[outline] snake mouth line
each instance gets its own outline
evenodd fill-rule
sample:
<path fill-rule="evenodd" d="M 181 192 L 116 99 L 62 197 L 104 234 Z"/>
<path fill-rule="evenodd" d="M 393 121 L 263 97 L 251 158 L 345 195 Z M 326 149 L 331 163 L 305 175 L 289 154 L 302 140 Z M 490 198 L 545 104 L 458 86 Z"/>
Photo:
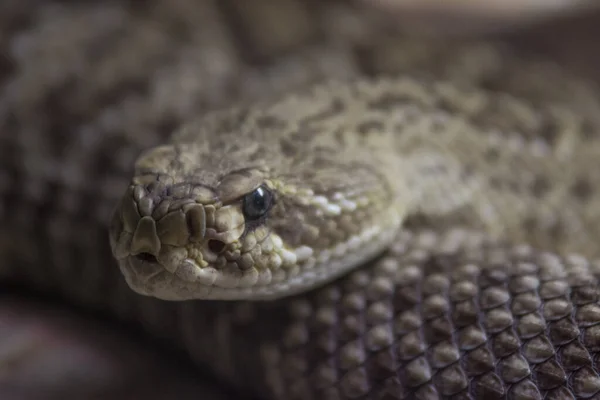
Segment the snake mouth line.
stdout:
<path fill-rule="evenodd" d="M 136 256 L 130 255 L 119 260 L 120 269 L 130 287 L 137 293 L 169 301 L 176 301 L 197 299 L 202 300 L 272 300 L 280 298 L 293 296 L 308 289 L 315 289 L 324 285 L 382 253 L 396 235 L 396 229 L 392 229 L 383 231 L 358 252 L 350 252 L 339 258 L 316 264 L 309 268 L 300 268 L 300 272 L 292 276 L 274 273 L 269 269 L 262 270 L 265 278 L 252 285 L 244 286 L 239 285 L 228 287 L 220 286 L 216 277 L 210 279 L 194 280 L 176 270 L 172 272 L 167 270 L 159 263 Z M 210 268 L 212 274 L 217 274 L 225 272 Z M 193 266 L 199 270 L 203 269 Z"/>
<path fill-rule="evenodd" d="M 158 262 L 135 255 L 130 255 L 120 260 L 119 264 L 121 271 L 130 287 L 139 294 L 151 296 L 164 300 L 172 300 L 176 301 L 194 299 L 233 300 L 244 299 L 251 295 L 264 292 L 267 297 L 271 297 L 268 292 L 285 290 L 291 285 L 286 277 L 279 278 L 282 282 L 274 282 L 274 274 L 268 269 L 261 270 L 262 280 L 251 286 L 234 286 L 228 287 L 219 285 L 218 276 L 224 273 L 213 268 L 199 268 L 191 260 L 187 261 L 173 272 L 167 270 Z M 193 279 L 192 275 L 199 277 L 199 279 Z"/>

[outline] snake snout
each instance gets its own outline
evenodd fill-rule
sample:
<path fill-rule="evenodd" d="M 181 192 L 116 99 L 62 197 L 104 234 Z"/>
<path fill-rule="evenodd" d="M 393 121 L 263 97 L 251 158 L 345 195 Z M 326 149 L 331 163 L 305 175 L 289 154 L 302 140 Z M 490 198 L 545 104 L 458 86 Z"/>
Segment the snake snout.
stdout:
<path fill-rule="evenodd" d="M 111 230 L 111 241 L 113 245 L 113 254 L 118 259 L 133 257 L 147 264 L 157 264 L 163 267 L 169 272 L 174 273 L 188 256 L 187 248 L 189 244 L 198 243 L 205 241 L 207 218 L 207 214 L 205 205 L 197 203 L 195 199 L 181 194 L 181 190 L 173 190 L 168 187 L 152 187 L 133 184 L 124 195 L 115 213 Z M 211 251 L 216 253 L 225 245 L 212 240 L 207 242 L 205 246 Z"/>

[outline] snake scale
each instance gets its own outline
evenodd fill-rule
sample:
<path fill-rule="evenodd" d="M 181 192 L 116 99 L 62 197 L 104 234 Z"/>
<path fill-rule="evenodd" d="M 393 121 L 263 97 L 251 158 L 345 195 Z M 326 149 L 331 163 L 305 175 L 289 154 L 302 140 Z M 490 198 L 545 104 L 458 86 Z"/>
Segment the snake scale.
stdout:
<path fill-rule="evenodd" d="M 338 21 L 352 18 L 352 8 L 340 3 L 302 8 L 298 2 L 277 2 L 294 17 L 279 42 L 263 31 L 267 17 L 252 25 L 260 40 L 245 31 L 254 12 L 233 1 L 217 8 L 210 1 L 193 4 L 182 0 L 167 6 L 159 0 L 139 8 L 118 3 L 43 6 L 34 16 L 20 17 L 25 27 L 5 23 L 11 63 L 2 64 L 0 108 L 0 191 L 2 276 L 126 320 L 137 321 L 145 331 L 182 350 L 218 380 L 266 399 L 414 398 L 539 399 L 595 398 L 600 395 L 600 376 L 596 366 L 600 343 L 599 264 L 594 262 L 597 212 L 598 103 L 594 86 L 546 63 L 520 59 L 493 44 L 477 43 L 455 47 L 409 40 L 384 31 L 376 41 L 365 32 L 353 33 L 325 17 L 335 11 Z M 294 281 L 338 278 L 311 290 L 291 285 Z M 108 231 L 128 284 L 153 296 L 138 295 L 128 286 L 111 254 Z M 318 7 L 323 29 L 308 28 Z M 294 295 L 270 301 L 242 301 L 250 297 L 277 297 Z M 176 299 L 214 297 L 210 300 L 163 301 L 152 296 Z M 249 259 L 242 256 L 242 248 L 261 249 Z M 229 288 L 206 290 L 209 281 Z M 276 3 L 259 2 L 272 12 Z M 223 109 L 236 98 L 238 107 Z M 233 47 L 235 34 L 243 44 Z M 297 39 L 306 47 L 290 46 Z M 186 259 L 176 258 L 184 248 Z"/>

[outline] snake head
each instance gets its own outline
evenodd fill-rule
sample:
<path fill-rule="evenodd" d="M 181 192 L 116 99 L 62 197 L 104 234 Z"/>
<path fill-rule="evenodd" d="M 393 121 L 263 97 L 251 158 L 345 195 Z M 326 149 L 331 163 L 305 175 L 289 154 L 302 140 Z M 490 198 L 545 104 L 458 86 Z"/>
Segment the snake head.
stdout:
<path fill-rule="evenodd" d="M 310 136 L 294 135 L 272 116 L 244 114 L 223 117 L 220 122 L 204 123 L 185 129 L 168 144 L 146 151 L 136 162 L 134 177 L 114 213 L 110 235 L 113 252 L 130 287 L 139 293 L 168 300 L 202 299 L 245 300 L 271 299 L 288 296 L 324 284 L 377 254 L 389 244 L 401 223 L 402 211 L 390 205 L 393 195 L 377 170 L 360 160 L 371 159 L 353 150 L 355 159 L 331 157 L 335 151 L 322 144 L 316 152 L 306 141 Z"/>
<path fill-rule="evenodd" d="M 157 175 L 155 181 L 146 184 L 142 178 L 130 185 L 114 214 L 111 235 L 113 251 L 130 286 L 140 293 L 166 299 L 205 298 L 230 298 L 237 291 L 270 282 L 273 278 L 272 273 L 275 269 L 296 264 L 303 255 L 301 251 L 289 251 L 278 237 L 270 234 L 264 220 L 275 205 L 275 193 L 268 183 L 250 184 L 254 179 L 260 176 L 260 171 L 242 171 L 230 176 L 215 189 L 183 182 L 175 183 L 169 176 Z M 248 179 L 249 185 L 241 196 L 232 198 L 228 197 L 240 174 Z M 303 256 L 311 255 L 308 250 Z M 241 188 L 233 188 L 236 193 Z"/>

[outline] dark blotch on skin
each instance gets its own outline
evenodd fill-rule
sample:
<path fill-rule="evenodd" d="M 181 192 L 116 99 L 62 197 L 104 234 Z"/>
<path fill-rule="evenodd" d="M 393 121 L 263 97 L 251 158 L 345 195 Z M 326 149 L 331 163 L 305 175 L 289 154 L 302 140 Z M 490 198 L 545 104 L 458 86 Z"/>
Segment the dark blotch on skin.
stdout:
<path fill-rule="evenodd" d="M 436 104 L 436 108 L 445 112 L 451 115 L 455 114 L 457 110 L 456 111 L 457 106 L 449 101 L 445 98 L 439 98 Z"/>
<path fill-rule="evenodd" d="M 542 197 L 549 191 L 550 187 L 550 183 L 543 177 L 540 176 L 536 177 L 531 187 L 532 194 L 536 197 L 540 198 L 541 197 Z"/>
<path fill-rule="evenodd" d="M 582 135 L 585 139 L 584 140 L 596 139 L 598 136 L 598 132 L 594 124 L 593 124 L 589 121 L 586 120 L 582 122 L 581 129 L 581 133 Z"/>
<path fill-rule="evenodd" d="M 493 176 L 489 178 L 489 185 L 493 188 L 497 189 L 501 189 L 503 186 L 503 180 L 500 178 L 496 176 Z"/>
<path fill-rule="evenodd" d="M 333 166 L 337 165 L 334 160 L 331 159 L 330 154 L 336 150 L 326 146 L 320 146 L 313 149 L 313 153 L 312 168 L 316 171 L 324 170 Z"/>
<path fill-rule="evenodd" d="M 298 151 L 298 144 L 287 138 L 282 138 L 280 141 L 280 147 L 282 154 L 286 157 L 293 157 L 297 155 Z"/>
<path fill-rule="evenodd" d="M 585 201 L 589 199 L 593 194 L 594 189 L 590 182 L 582 179 L 577 181 L 571 188 L 573 195 L 577 198 Z"/>
<path fill-rule="evenodd" d="M 304 125 L 300 126 L 298 130 L 294 132 L 290 135 L 290 140 L 292 143 L 295 142 L 304 143 L 308 142 L 312 140 L 322 132 L 320 127 L 313 127 Z"/>
<path fill-rule="evenodd" d="M 306 118 L 302 122 L 305 124 L 309 124 L 315 122 L 323 121 L 336 116 L 344 112 L 346 107 L 343 101 L 339 99 L 334 99 L 327 108 L 325 108 L 322 112 L 318 113 Z"/>
<path fill-rule="evenodd" d="M 541 127 L 540 132 L 540 136 L 546 140 L 550 146 L 555 146 L 560 131 L 560 127 L 554 122 L 554 118 L 547 117 L 541 119 L 545 124 Z"/>
<path fill-rule="evenodd" d="M 385 126 L 381 121 L 373 120 L 368 120 L 360 123 L 357 127 L 358 132 L 363 135 L 367 135 L 373 131 L 380 132 L 384 130 Z"/>
<path fill-rule="evenodd" d="M 377 99 L 370 102 L 367 106 L 369 109 L 377 111 L 389 111 L 398 109 L 408 104 L 414 103 L 414 99 L 411 99 L 409 95 L 387 93 L 387 94 L 381 96 Z"/>
<path fill-rule="evenodd" d="M 279 130 L 285 128 L 286 123 L 278 118 L 270 115 L 266 115 L 257 118 L 255 122 L 257 127 L 262 130 L 272 129 Z"/>
<path fill-rule="evenodd" d="M 334 132 L 334 136 L 337 143 L 341 146 L 345 146 L 346 144 L 346 139 L 347 137 L 343 129 L 339 129 Z"/>
<path fill-rule="evenodd" d="M 487 149 L 484 156 L 485 158 L 488 162 L 497 162 L 500 158 L 500 154 L 497 148 L 496 147 L 492 147 L 492 148 Z"/>
<path fill-rule="evenodd" d="M 244 168 L 235 171 L 235 174 L 243 177 L 244 178 L 248 179 L 254 176 L 254 169 L 252 168 Z"/>

